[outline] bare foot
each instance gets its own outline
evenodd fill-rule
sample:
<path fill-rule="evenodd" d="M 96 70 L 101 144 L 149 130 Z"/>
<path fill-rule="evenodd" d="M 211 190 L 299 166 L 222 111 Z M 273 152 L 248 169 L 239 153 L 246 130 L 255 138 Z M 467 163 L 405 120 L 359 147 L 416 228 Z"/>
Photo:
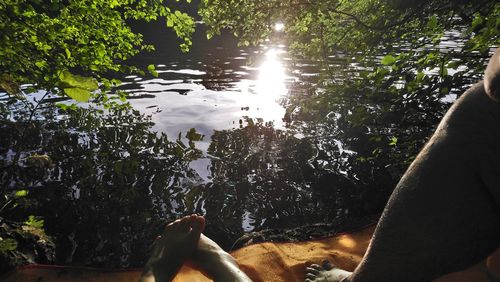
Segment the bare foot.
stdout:
<path fill-rule="evenodd" d="M 201 234 L 196 251 L 191 255 L 190 263 L 202 270 L 209 276 L 216 281 L 248 282 L 252 280 L 242 271 L 241 271 L 237 263 L 233 257 L 222 249 L 219 245 L 209 238 L 202 234 Z"/>
<path fill-rule="evenodd" d="M 305 282 L 335 282 L 348 281 L 343 279 L 347 279 L 352 273 L 333 266 L 330 262 L 325 260 L 321 266 L 316 264 L 312 264 L 311 266 L 306 268 L 306 277 Z"/>
<path fill-rule="evenodd" d="M 153 243 L 151 256 L 145 266 L 144 271 L 139 281 L 142 282 L 160 282 L 171 281 L 179 270 L 185 259 L 192 255 L 198 244 L 199 239 L 205 225 L 205 221 L 203 217 L 194 215 L 184 217 L 173 222 L 166 226 L 163 234 Z"/>

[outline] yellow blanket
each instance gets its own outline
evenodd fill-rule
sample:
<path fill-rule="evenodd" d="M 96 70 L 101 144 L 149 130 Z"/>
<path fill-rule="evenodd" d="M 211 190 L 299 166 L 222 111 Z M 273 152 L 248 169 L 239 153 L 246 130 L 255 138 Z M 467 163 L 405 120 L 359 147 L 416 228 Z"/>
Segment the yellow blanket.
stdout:
<path fill-rule="evenodd" d="M 286 243 L 260 243 L 244 247 L 231 253 L 236 258 L 242 269 L 247 274 L 255 281 L 304 281 L 305 267 L 312 263 L 318 263 L 327 258 L 334 264 L 346 270 L 353 270 L 360 261 L 369 243 L 375 227 L 371 226 L 360 231 L 347 234 L 343 234 L 317 240 Z M 141 273 L 141 269 L 115 270 L 107 270 L 92 268 L 88 268 L 57 266 L 31 265 L 22 267 L 0 279 L 5 282 L 30 281 L 78 282 L 82 281 L 113 282 L 137 281 Z M 486 272 L 486 264 L 493 272 L 500 273 L 500 248 L 486 261 L 463 271 L 450 274 L 436 280 L 440 282 L 450 281 L 457 282 L 467 281 L 474 282 L 489 281 Z M 184 266 L 174 281 L 179 282 L 186 282 L 211 281 L 198 271 L 187 266 Z"/>

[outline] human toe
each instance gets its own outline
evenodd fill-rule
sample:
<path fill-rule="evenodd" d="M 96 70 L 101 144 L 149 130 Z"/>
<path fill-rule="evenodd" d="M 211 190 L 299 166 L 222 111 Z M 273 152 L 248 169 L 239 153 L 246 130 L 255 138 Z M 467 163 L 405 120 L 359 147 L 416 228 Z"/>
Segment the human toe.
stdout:
<path fill-rule="evenodd" d="M 310 279 L 313 280 L 317 278 L 317 275 L 312 273 L 306 273 L 306 279 Z"/>
<path fill-rule="evenodd" d="M 205 227 L 205 219 L 203 216 L 199 216 L 195 215 L 192 219 L 191 223 L 191 227 L 194 232 L 199 232 L 199 233 L 203 232 L 203 231 Z"/>
<path fill-rule="evenodd" d="M 165 233 L 169 232 L 182 234 L 185 233 L 189 232 L 191 228 L 190 225 L 190 220 L 191 222 L 190 216 L 186 216 L 169 223 L 165 228 Z"/>
<path fill-rule="evenodd" d="M 320 272 L 320 270 L 315 268 L 310 267 L 306 267 L 306 273 L 311 273 L 315 275 L 318 275 Z"/>
<path fill-rule="evenodd" d="M 316 264 L 312 264 L 308 267 L 311 268 L 315 269 L 319 271 L 323 270 L 323 269 L 320 265 Z"/>

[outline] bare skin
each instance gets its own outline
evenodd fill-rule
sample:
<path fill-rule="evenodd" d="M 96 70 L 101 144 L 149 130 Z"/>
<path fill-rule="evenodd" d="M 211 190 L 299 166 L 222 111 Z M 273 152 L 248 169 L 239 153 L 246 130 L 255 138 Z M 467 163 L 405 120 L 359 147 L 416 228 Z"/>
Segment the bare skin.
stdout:
<path fill-rule="evenodd" d="M 226 252 L 216 243 L 201 233 L 205 226 L 205 221 L 202 216 L 190 215 L 177 220 L 167 225 L 163 234 L 153 243 L 151 256 L 145 267 L 139 282 L 162 282 L 171 281 L 185 262 L 188 262 L 198 268 L 216 281 L 223 281 L 246 282 L 251 281 L 246 274 L 241 271 L 234 258 Z"/>
<path fill-rule="evenodd" d="M 248 282 L 252 280 L 242 271 L 241 271 L 237 263 L 233 257 L 222 249 L 219 245 L 209 238 L 202 234 L 201 236 L 196 250 L 188 261 L 216 281 Z"/>
<path fill-rule="evenodd" d="M 484 84 L 486 93 L 490 98 L 500 103 L 500 48 L 498 48 L 492 57 L 490 62 L 485 72 Z"/>
<path fill-rule="evenodd" d="M 139 282 L 148 282 L 171 281 L 175 276 L 181 267 L 185 260 L 193 254 L 198 244 L 200 237 L 205 225 L 205 220 L 202 216 L 190 215 L 177 220 L 171 223 L 166 226 L 164 232 L 154 243 L 152 247 L 152 253 L 150 258 L 146 264 L 142 275 Z"/>
<path fill-rule="evenodd" d="M 338 268 L 333 265 L 328 261 L 324 261 L 321 266 L 317 264 L 313 264 L 306 268 L 306 277 L 305 282 L 321 282 L 340 281 L 349 277 L 353 273 Z"/>
<path fill-rule="evenodd" d="M 495 96 L 499 91 L 498 80 L 500 76 L 500 50 L 496 50 L 486 71 L 485 81 L 474 85 L 455 102 L 443 119 L 432 137 L 403 176 L 394 191 L 379 221 L 368 249 L 361 263 L 350 276 L 342 280 L 341 278 L 323 279 L 336 270 L 319 269 L 308 271 L 308 275 L 317 277 L 309 281 L 349 282 L 366 281 L 429 281 L 445 274 L 463 269 L 476 264 L 493 252 L 500 244 L 500 105 Z"/>

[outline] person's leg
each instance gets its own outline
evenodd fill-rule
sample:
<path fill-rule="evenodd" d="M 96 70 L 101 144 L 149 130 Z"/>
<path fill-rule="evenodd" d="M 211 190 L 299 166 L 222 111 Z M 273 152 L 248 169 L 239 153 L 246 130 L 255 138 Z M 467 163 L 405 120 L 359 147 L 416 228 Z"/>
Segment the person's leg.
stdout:
<path fill-rule="evenodd" d="M 341 281 L 429 281 L 442 275 L 474 265 L 491 253 L 499 246 L 500 240 L 500 104 L 489 98 L 485 91 L 483 83 L 478 83 L 465 93 L 452 107 L 445 116 L 433 136 L 404 175 L 394 191 L 380 219 L 369 247 L 361 263 L 350 276 Z M 328 279 L 327 274 L 339 269 L 327 270 L 319 266 L 308 272 L 308 280 L 313 281 L 338 281 L 341 277 Z M 499 64 L 500 53 L 498 49 L 490 63 Z M 500 71 L 500 67 L 489 67 L 489 69 L 496 69 Z M 499 89 L 489 89 L 490 93 Z"/>
<path fill-rule="evenodd" d="M 164 232 L 154 243 L 152 247 L 152 254 L 145 267 L 139 282 L 163 282 L 172 281 L 184 262 L 189 262 L 203 272 L 216 281 L 247 282 L 251 282 L 251 280 L 245 273 L 241 271 L 235 259 L 212 240 L 201 233 L 205 225 L 205 221 L 202 216 L 190 215 L 177 220 L 167 225 Z"/>
<path fill-rule="evenodd" d="M 188 261 L 217 282 L 219 281 L 223 282 L 227 281 L 236 282 L 250 282 L 251 280 L 239 267 L 235 259 L 230 254 L 226 252 L 217 244 L 214 241 L 202 234 L 201 235 L 197 248 Z"/>
<path fill-rule="evenodd" d="M 196 248 L 202 231 L 205 225 L 205 220 L 202 216 L 190 215 L 177 220 L 171 223 L 166 226 L 163 234 L 153 243 L 151 256 L 146 264 L 142 275 L 139 282 L 162 282 L 171 281 L 175 276 L 186 259 L 192 255 Z"/>

